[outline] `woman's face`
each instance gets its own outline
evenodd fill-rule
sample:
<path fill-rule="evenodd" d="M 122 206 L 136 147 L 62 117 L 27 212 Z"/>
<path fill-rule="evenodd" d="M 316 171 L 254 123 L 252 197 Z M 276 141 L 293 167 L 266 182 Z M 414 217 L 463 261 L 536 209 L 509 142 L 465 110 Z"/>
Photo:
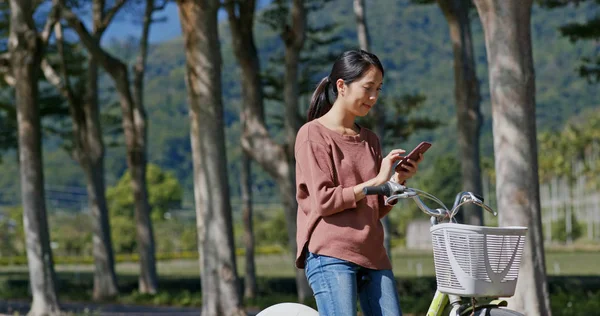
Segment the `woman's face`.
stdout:
<path fill-rule="evenodd" d="M 340 85 L 338 83 L 338 97 L 342 98 L 345 109 L 353 114 L 353 115 L 361 117 L 367 115 L 369 111 L 375 104 L 378 98 L 382 85 L 383 76 L 381 72 L 377 67 L 371 66 L 360 79 L 356 80 L 348 85 L 344 83 Z"/>

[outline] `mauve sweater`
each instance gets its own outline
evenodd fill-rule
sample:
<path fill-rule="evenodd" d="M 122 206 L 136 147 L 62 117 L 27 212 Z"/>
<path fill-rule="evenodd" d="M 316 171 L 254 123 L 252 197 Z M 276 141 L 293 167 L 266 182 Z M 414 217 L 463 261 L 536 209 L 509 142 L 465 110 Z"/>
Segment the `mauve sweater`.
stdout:
<path fill-rule="evenodd" d="M 315 119 L 302 126 L 297 135 L 295 146 L 296 170 L 296 183 L 298 208 L 297 215 L 297 247 L 296 266 L 302 270 L 305 265 L 306 250 L 318 254 L 342 259 L 370 269 L 391 269 L 391 264 L 384 247 L 383 240 L 384 234 L 380 219 L 390 211 L 393 206 L 385 205 L 383 196 L 367 196 L 356 203 L 353 187 L 377 176 L 380 168 L 382 157 L 380 144 L 376 134 L 362 126 L 358 135 L 353 136 L 343 135 L 327 128 Z"/>

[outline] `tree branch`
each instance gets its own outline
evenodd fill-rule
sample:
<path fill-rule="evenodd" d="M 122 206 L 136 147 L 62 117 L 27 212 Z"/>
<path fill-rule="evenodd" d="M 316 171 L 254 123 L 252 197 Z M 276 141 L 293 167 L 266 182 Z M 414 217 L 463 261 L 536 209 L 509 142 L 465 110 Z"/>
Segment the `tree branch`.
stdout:
<path fill-rule="evenodd" d="M 58 0 L 53 0 L 52 8 L 51 9 L 42 32 L 40 35 L 42 48 L 45 48 L 47 45 L 50 37 L 52 33 L 52 29 L 59 19 L 59 11 L 60 13 Z"/>
<path fill-rule="evenodd" d="M 89 53 L 100 63 L 102 64 L 107 71 L 111 70 L 110 64 L 121 64 L 121 62 L 104 50 L 103 50 L 98 41 L 92 36 L 78 16 L 72 12 L 69 8 L 67 8 L 64 2 L 66 0 L 60 0 L 61 10 L 62 17 L 66 20 L 71 27 L 75 30 L 84 46 L 88 49 Z"/>
<path fill-rule="evenodd" d="M 108 10 L 102 21 L 100 26 L 99 27 L 102 31 L 106 29 L 111 22 L 114 17 L 127 1 L 128 0 L 118 0 L 112 8 Z"/>
<path fill-rule="evenodd" d="M 16 82 L 15 78 L 12 75 L 12 73 L 10 65 L 10 53 L 6 52 L 7 53 L 0 54 L 0 74 L 3 78 L 4 80 L 9 86 L 14 87 L 14 86 Z"/>
<path fill-rule="evenodd" d="M 48 81 L 49 82 L 57 88 L 63 97 L 67 97 L 68 95 L 65 88 L 64 82 L 55 70 L 50 64 L 46 58 L 43 58 L 40 65 L 42 71 L 44 75 Z"/>
<path fill-rule="evenodd" d="M 154 9 L 152 10 L 157 11 L 161 11 L 165 9 L 167 4 L 170 2 L 168 0 L 164 0 L 160 5 L 154 5 Z"/>

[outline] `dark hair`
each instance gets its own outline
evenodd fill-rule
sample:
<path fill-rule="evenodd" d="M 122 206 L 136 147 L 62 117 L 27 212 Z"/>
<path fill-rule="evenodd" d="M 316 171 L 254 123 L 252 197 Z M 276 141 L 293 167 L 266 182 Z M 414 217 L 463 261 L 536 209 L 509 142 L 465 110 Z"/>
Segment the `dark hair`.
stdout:
<path fill-rule="evenodd" d="M 354 81 L 360 79 L 370 67 L 375 66 L 380 70 L 383 77 L 384 71 L 383 66 L 376 55 L 362 50 L 347 51 L 340 55 L 333 65 L 330 75 L 323 78 L 316 88 L 312 96 L 307 115 L 307 122 L 311 121 L 322 116 L 331 109 L 333 102 L 330 101 L 329 96 L 330 91 L 336 99 L 338 95 L 336 83 L 338 79 L 342 79 L 348 85 Z"/>

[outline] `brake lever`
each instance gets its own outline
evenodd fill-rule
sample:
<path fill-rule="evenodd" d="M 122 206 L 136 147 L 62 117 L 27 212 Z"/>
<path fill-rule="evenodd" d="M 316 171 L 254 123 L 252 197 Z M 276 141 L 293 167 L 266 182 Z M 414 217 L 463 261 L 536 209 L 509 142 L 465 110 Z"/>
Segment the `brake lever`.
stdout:
<path fill-rule="evenodd" d="M 388 183 L 390 190 L 391 195 L 396 195 L 406 193 L 406 191 L 407 187 L 403 185 L 393 181 L 388 181 Z"/>
<path fill-rule="evenodd" d="M 490 207 L 484 203 L 483 198 L 471 192 L 467 192 L 468 194 L 464 196 L 463 197 L 463 201 L 467 202 L 468 201 L 469 201 L 483 208 L 487 211 L 495 216 L 497 216 L 498 213 Z"/>

